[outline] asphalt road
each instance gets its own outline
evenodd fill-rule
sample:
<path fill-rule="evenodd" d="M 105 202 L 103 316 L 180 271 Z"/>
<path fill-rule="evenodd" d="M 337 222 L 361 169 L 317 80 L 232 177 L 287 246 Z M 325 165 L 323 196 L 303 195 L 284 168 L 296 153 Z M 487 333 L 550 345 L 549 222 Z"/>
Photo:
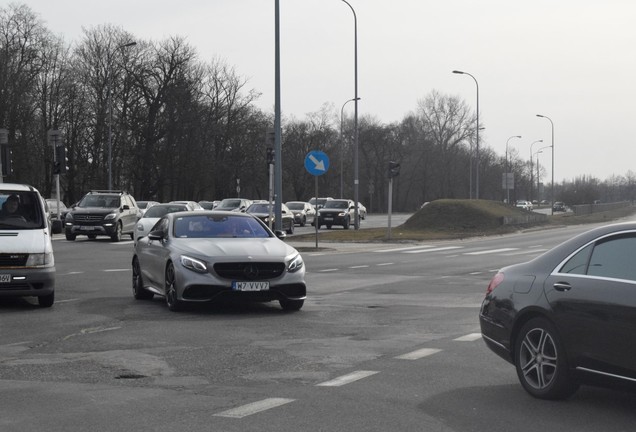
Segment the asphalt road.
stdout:
<path fill-rule="evenodd" d="M 178 313 L 169 312 L 161 299 L 134 301 L 130 289 L 132 242 L 111 243 L 109 239 L 67 241 L 57 236 L 54 244 L 57 272 L 57 303 L 49 310 L 40 309 L 24 299 L 0 301 L 0 432 L 55 431 L 299 431 L 527 431 L 544 430 L 589 431 L 632 430 L 635 419 L 635 394 L 585 387 L 567 402 L 537 401 L 526 394 L 519 385 L 513 367 L 488 351 L 480 337 L 477 315 L 488 281 L 500 266 L 527 260 L 587 227 L 568 227 L 488 238 L 405 244 L 323 244 L 319 251 L 311 251 L 310 245 L 287 239 L 302 250 L 307 268 L 308 300 L 298 313 L 283 313 L 277 303 L 245 305 L 203 305 Z"/>

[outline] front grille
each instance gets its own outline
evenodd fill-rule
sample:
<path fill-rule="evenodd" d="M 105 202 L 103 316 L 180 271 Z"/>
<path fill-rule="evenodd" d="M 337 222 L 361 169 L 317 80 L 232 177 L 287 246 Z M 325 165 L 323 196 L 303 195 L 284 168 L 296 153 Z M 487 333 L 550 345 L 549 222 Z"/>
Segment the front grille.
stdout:
<path fill-rule="evenodd" d="M 16 254 L 2 253 L 0 256 L 0 267 L 24 267 L 26 264 L 28 258 L 28 254 Z"/>
<path fill-rule="evenodd" d="M 240 262 L 238 263 L 218 263 L 214 265 L 214 270 L 219 277 L 231 280 L 266 280 L 279 277 L 285 270 L 285 263 L 255 262 Z"/>
<path fill-rule="evenodd" d="M 42 289 L 44 285 L 41 283 L 36 283 L 30 284 L 26 282 L 22 281 L 14 282 L 4 284 L 0 284 L 0 291 L 5 290 L 38 290 Z"/>
<path fill-rule="evenodd" d="M 78 214 L 77 215 L 73 215 L 73 218 L 75 222 L 100 222 L 102 221 L 104 216 L 102 215 L 79 214 Z"/>

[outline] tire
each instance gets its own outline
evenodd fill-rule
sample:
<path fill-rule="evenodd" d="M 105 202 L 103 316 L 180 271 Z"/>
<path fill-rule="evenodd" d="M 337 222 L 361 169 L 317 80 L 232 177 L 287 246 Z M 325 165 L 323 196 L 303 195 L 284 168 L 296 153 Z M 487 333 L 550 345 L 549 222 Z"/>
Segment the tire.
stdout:
<path fill-rule="evenodd" d="M 294 223 L 292 219 L 290 226 L 286 231 L 286 233 L 291 235 L 292 234 L 294 233 Z"/>
<path fill-rule="evenodd" d="M 70 241 L 74 241 L 76 239 L 76 235 L 68 232 L 65 233 L 66 240 Z"/>
<path fill-rule="evenodd" d="M 349 230 L 350 225 L 350 221 L 347 217 L 347 220 L 346 218 L 343 224 L 343 229 L 347 230 L 348 228 Z"/>
<path fill-rule="evenodd" d="M 86 236 L 90 239 L 91 239 L 91 240 L 96 238 L 96 235 L 94 234 L 90 234 Z"/>
<path fill-rule="evenodd" d="M 39 307 L 43 308 L 47 308 L 53 306 L 55 297 L 54 292 L 47 295 L 39 296 L 38 297 L 38 303 Z"/>
<path fill-rule="evenodd" d="M 515 346 L 515 364 L 519 380 L 526 391 L 536 398 L 552 400 L 564 399 L 572 395 L 578 388 L 579 384 L 573 378 L 568 363 L 566 354 L 556 329 L 553 324 L 544 318 L 533 318 L 522 327 L 517 336 Z"/>
<path fill-rule="evenodd" d="M 165 281 L 165 298 L 167 306 L 169 310 L 174 312 L 178 311 L 182 309 L 182 302 L 178 300 L 177 293 L 177 289 L 176 285 L 175 276 L 174 266 L 171 261 L 166 268 Z"/>
<path fill-rule="evenodd" d="M 326 224 L 327 229 L 332 229 L 332 225 L 328 224 L 327 226 Z"/>
<path fill-rule="evenodd" d="M 132 285 L 133 297 L 137 300 L 150 300 L 153 298 L 154 294 L 143 287 L 143 279 L 141 273 L 141 271 L 137 257 L 134 256 L 132 266 Z"/>
<path fill-rule="evenodd" d="M 301 228 L 302 227 L 305 227 L 306 223 L 306 218 L 304 215 L 300 223 Z"/>
<path fill-rule="evenodd" d="M 304 303 L 304 300 L 281 300 L 283 299 L 279 300 L 279 301 L 281 308 L 285 311 L 297 311 L 301 309 Z"/>
<path fill-rule="evenodd" d="M 117 223 L 116 229 L 114 233 L 111 235 L 111 239 L 113 242 L 117 242 L 121 241 L 122 233 L 122 228 L 121 223 Z"/>
<path fill-rule="evenodd" d="M 131 232 L 129 235 L 132 241 L 133 239 L 134 241 L 134 232 Z"/>

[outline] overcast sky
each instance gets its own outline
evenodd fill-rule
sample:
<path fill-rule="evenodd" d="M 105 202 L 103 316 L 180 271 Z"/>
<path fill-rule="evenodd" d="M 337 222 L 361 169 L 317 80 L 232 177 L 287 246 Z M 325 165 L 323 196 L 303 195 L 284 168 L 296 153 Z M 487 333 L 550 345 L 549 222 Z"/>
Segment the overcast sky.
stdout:
<path fill-rule="evenodd" d="M 555 181 L 570 180 L 586 174 L 604 180 L 636 169 L 636 141 L 634 134 L 636 115 L 636 1 L 632 0 L 392 0 L 349 0 L 357 15 L 359 116 L 371 115 L 383 123 L 397 122 L 417 108 L 417 102 L 434 90 L 464 99 L 474 110 L 476 103 L 476 84 L 469 76 L 452 74 L 454 68 L 471 73 L 479 83 L 480 121 L 485 129 L 480 136 L 481 143 L 503 156 L 509 136 L 519 135 L 523 138 L 510 140 L 510 150 L 529 160 L 532 142 L 535 151 L 551 144 L 551 124 L 535 114 L 549 116 L 554 123 L 555 159 Z M 82 38 L 82 29 L 110 23 L 134 34 L 139 39 L 159 41 L 174 35 L 184 36 L 204 61 L 220 58 L 248 80 L 247 87 L 261 91 L 258 107 L 274 112 L 274 0 L 117 0 L 101 1 L 75 0 L 27 0 L 19 2 L 29 5 L 54 33 L 62 35 L 68 43 L 76 43 Z M 343 103 L 354 96 L 354 23 L 352 10 L 341 0 L 280 0 L 281 37 L 281 104 L 283 115 L 303 119 L 306 114 L 319 111 L 326 102 L 331 105 L 338 117 Z M 539 159 L 542 166 L 551 167 L 550 149 L 545 149 Z M 344 110 L 352 116 L 352 102 Z"/>

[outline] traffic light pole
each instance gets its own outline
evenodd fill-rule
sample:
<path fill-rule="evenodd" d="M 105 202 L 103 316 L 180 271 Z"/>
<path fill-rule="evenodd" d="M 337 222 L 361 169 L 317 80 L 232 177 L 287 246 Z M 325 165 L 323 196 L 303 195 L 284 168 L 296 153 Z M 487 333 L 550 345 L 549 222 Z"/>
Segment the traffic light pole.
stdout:
<path fill-rule="evenodd" d="M 392 204 L 392 197 L 393 181 L 393 177 L 389 177 L 388 201 L 388 224 L 387 239 L 391 241 L 392 235 L 391 230 L 391 226 Z"/>

